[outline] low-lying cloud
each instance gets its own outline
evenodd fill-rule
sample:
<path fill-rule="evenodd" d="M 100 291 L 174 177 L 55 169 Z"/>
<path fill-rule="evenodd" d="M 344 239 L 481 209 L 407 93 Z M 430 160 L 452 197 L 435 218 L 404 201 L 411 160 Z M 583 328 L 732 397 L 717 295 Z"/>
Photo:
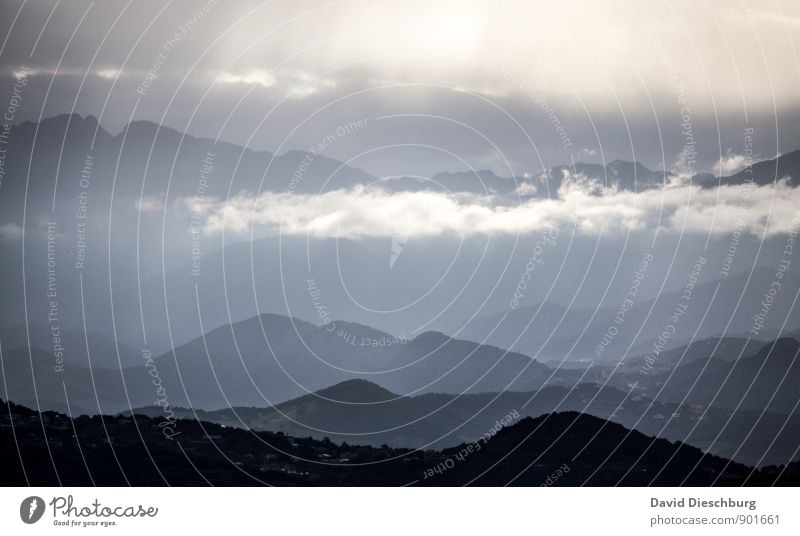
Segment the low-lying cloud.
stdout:
<path fill-rule="evenodd" d="M 563 229 L 575 228 L 578 233 L 593 234 L 660 229 L 672 233 L 731 233 L 775 235 L 795 231 L 800 217 L 800 191 L 781 181 L 774 186 L 739 185 L 710 188 L 683 185 L 637 192 L 609 190 L 597 194 L 597 189 L 576 187 L 574 183 L 560 190 L 557 199 L 534 198 L 513 202 L 500 197 L 465 194 L 450 195 L 431 191 L 391 192 L 363 187 L 328 192 L 318 195 L 304 195 L 288 193 L 265 193 L 258 196 L 240 194 L 225 201 L 214 199 L 183 201 L 196 213 L 202 215 L 204 233 L 218 233 L 307 235 L 319 238 L 352 238 L 402 236 L 428 237 L 442 235 L 508 235 L 532 233 L 557 226 Z"/>
<path fill-rule="evenodd" d="M 744 154 L 740 154 L 729 151 L 724 155 L 711 167 L 710 172 L 719 176 L 727 176 L 732 175 L 762 160 L 756 156 Z"/>

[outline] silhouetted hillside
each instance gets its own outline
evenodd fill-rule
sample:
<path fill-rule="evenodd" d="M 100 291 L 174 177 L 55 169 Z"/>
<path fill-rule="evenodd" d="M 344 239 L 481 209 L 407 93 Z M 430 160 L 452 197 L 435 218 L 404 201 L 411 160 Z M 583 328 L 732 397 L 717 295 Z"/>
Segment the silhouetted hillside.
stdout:
<path fill-rule="evenodd" d="M 430 484 L 511 485 L 601 486 L 618 485 L 628 486 L 723 485 L 741 485 L 750 482 L 752 469 L 715 456 L 703 454 L 699 449 L 661 439 L 655 439 L 598 418 L 572 412 L 565 412 L 524 419 L 514 426 L 502 430 L 490 441 L 468 455 L 467 460 L 428 478 Z M 442 453 L 447 456 L 455 456 L 461 450 L 449 449 Z"/>
<path fill-rule="evenodd" d="M 607 421 L 574 413 L 561 413 L 525 420 L 499 431 L 494 437 L 442 451 L 415 451 L 407 449 L 377 448 L 290 437 L 280 433 L 246 431 L 198 421 L 104 416 L 71 418 L 52 412 L 39 413 L 11 403 L 2 403 L 0 417 L 0 451 L 6 461 L 0 480 L 3 485 L 343 485 L 506 485 L 542 485 L 559 470 L 562 476 L 551 484 L 630 485 L 681 485 L 786 484 L 799 483 L 795 468 L 762 473 L 717 457 L 704 455 L 697 449 L 660 439 L 654 440 Z"/>

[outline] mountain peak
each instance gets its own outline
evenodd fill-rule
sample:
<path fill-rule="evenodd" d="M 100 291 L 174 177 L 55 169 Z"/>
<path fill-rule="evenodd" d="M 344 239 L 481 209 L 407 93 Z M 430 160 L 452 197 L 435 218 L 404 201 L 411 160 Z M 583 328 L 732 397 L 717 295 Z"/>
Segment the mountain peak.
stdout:
<path fill-rule="evenodd" d="M 435 331 L 427 331 L 422 333 L 413 339 L 414 342 L 418 342 L 436 344 L 444 344 L 451 340 L 450 337 L 441 332 Z"/>
<path fill-rule="evenodd" d="M 374 403 L 383 402 L 397 398 L 397 395 L 375 383 L 362 379 L 352 379 L 334 385 L 316 392 L 318 396 L 338 402 L 351 403 Z"/>

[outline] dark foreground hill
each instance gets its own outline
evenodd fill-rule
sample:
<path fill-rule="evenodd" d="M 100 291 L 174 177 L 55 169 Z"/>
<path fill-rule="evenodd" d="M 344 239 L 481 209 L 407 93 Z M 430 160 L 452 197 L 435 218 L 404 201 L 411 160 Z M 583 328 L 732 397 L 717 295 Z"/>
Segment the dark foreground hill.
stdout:
<path fill-rule="evenodd" d="M 245 431 L 199 421 L 181 420 L 170 422 L 161 418 L 113 416 L 81 417 L 74 419 L 52 412 L 39 413 L 11 403 L 2 403 L 0 415 L 0 452 L 5 460 L 0 482 L 4 485 L 359 485 L 580 485 L 736 485 L 799 484 L 800 480 L 796 466 L 759 471 L 702 452 L 694 448 L 660 439 L 652 439 L 604 420 L 572 412 L 552 414 L 534 419 L 525 419 L 487 439 L 442 451 L 424 451 L 338 444 L 325 440 L 295 438 L 279 433 Z"/>
<path fill-rule="evenodd" d="M 366 380 L 349 380 L 316 392 L 269 408 L 235 407 L 211 411 L 171 408 L 178 418 L 201 420 L 231 427 L 283 433 L 292 436 L 380 446 L 384 444 L 398 448 L 442 449 L 477 440 L 498 422 L 510 415 L 516 419 L 566 411 L 574 411 L 612 421 L 648 435 L 686 443 L 711 453 L 748 465 L 758 466 L 783 463 L 796 458 L 800 435 L 800 416 L 758 411 L 737 411 L 656 401 L 610 387 L 593 384 L 580 384 L 574 387 L 549 386 L 534 392 L 481 393 L 461 395 L 434 393 L 411 396 L 400 396 Z M 133 409 L 134 413 L 156 418 L 162 414 L 161 406 L 151 405 Z"/>
<path fill-rule="evenodd" d="M 507 485 L 527 485 L 534 484 L 580 486 L 679 486 L 740 485 L 751 483 L 752 468 L 708 454 L 686 444 L 648 437 L 636 431 L 631 431 L 618 424 L 575 412 L 561 412 L 522 420 L 514 426 L 502 429 L 494 438 L 469 455 L 469 463 L 454 464 L 452 469 L 431 476 L 434 484 Z M 456 456 L 458 449 L 446 449 L 444 455 Z"/>

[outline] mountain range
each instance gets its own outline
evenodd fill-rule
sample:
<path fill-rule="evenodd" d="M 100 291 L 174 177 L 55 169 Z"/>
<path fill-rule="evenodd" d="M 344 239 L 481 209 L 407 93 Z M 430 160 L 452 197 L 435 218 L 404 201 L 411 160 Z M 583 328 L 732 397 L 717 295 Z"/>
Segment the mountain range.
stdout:
<path fill-rule="evenodd" d="M 449 330 L 457 337 L 503 347 L 545 360 L 574 360 L 587 362 L 628 360 L 654 352 L 656 341 L 671 324 L 675 331 L 661 345 L 659 361 L 663 358 L 663 351 L 682 346 L 687 342 L 717 337 L 721 334 L 748 334 L 750 349 L 761 340 L 751 332 L 763 298 L 775 276 L 775 270 L 764 267 L 718 280 L 707 281 L 693 286 L 690 305 L 676 324 L 670 320 L 677 306 L 683 304 L 682 290 L 664 292 L 651 299 L 639 299 L 629 306 L 621 323 L 616 319 L 621 305 L 612 304 L 596 309 L 568 308 L 547 302 L 474 319 L 459 327 Z M 800 289 L 800 276 L 784 280 L 784 299 L 776 300 L 770 314 L 774 327 L 787 326 L 785 332 L 800 325 L 800 316 L 791 299 Z M 611 329 L 615 331 L 609 342 L 604 340 Z"/>
<path fill-rule="evenodd" d="M 132 122 L 116 135 L 105 131 L 92 116 L 62 115 L 39 122 L 15 125 L 9 141 L 0 207 L 0 361 L 3 398 L 39 411 L 59 411 L 77 422 L 112 419 L 127 432 L 143 413 L 156 421 L 171 412 L 195 426 L 213 425 L 225 435 L 251 431 L 276 437 L 310 437 L 310 443 L 356 444 L 377 450 L 436 449 L 440 461 L 445 450 L 473 443 L 513 414 L 514 429 L 534 433 L 553 415 L 562 433 L 573 419 L 587 432 L 631 435 L 626 454 L 647 455 L 642 436 L 680 442 L 747 466 L 779 465 L 797 459 L 798 405 L 800 319 L 793 300 L 800 292 L 798 265 L 774 263 L 786 252 L 785 236 L 659 235 L 658 244 L 642 234 L 563 234 L 543 249 L 534 236 L 436 236 L 325 237 L 198 230 L 192 203 L 254 198 L 261 193 L 304 195 L 371 188 L 400 193 L 430 190 L 463 197 L 482 196 L 488 205 L 557 197 L 571 181 L 589 181 L 594 193 L 659 189 L 677 177 L 634 162 L 560 164 L 514 177 L 499 177 L 490 170 L 442 172 L 426 177 L 379 177 L 320 154 L 292 150 L 280 155 L 189 135 L 145 121 Z M 724 178 L 698 174 L 692 182 L 705 188 L 753 183 L 766 186 L 786 177 L 793 188 L 800 173 L 800 150 Z M 482 481 L 483 454 L 441 482 Z M 618 468 L 633 460 L 603 450 L 616 465 L 602 478 L 644 483 L 647 476 L 619 474 Z M 675 469 L 690 481 L 707 482 L 717 463 L 699 474 Z M 528 483 L 540 478 L 512 460 L 502 479 L 519 469 Z M 571 476 L 591 482 L 590 460 Z M 539 449 L 546 436 L 522 450 L 533 456 L 549 455 Z M 700 256 L 708 261 L 700 275 L 690 273 Z M 729 482 L 746 482 L 745 473 L 734 471 Z M 639 272 L 643 256 L 650 259 L 646 274 Z M 623 300 L 636 281 L 636 299 Z M 780 271 L 781 291 L 770 295 Z M 768 315 L 762 312 L 765 296 L 771 297 Z M 686 463 L 703 457 L 693 450 Z"/>
<path fill-rule="evenodd" d="M 59 372 L 50 353 L 22 347 L 2 352 L 3 393 L 11 400 L 35 408 L 61 411 L 71 415 L 133 412 L 157 417 L 167 410 L 177 415 L 230 426 L 374 445 L 387 444 L 398 448 L 443 447 L 474 440 L 510 412 L 532 417 L 556 411 L 577 411 L 608 419 L 649 434 L 685 442 L 751 465 L 793 459 L 796 448 L 800 395 L 792 388 L 800 379 L 796 360 L 800 347 L 796 339 L 786 337 L 764 345 L 738 338 L 704 340 L 666 352 L 656 368 L 644 369 L 641 356 L 613 365 L 599 363 L 583 368 L 553 368 L 523 355 L 430 332 L 407 341 L 352 322 L 317 325 L 278 315 L 263 315 L 215 330 L 168 353 L 143 359 L 140 365 L 113 369 L 67 364 Z"/>
<path fill-rule="evenodd" d="M 513 345 L 515 328 L 527 325 L 540 302 L 554 308 L 578 297 L 562 327 L 542 350 L 541 360 L 560 359 L 573 344 L 568 337 L 580 322 L 599 309 L 598 315 L 569 358 L 584 359 L 597 344 L 609 312 L 618 307 L 628 279 L 617 275 L 639 262 L 641 244 L 605 236 L 598 255 L 594 237 L 576 236 L 558 243 L 536 277 L 545 284 L 525 296 L 520 311 L 507 306 L 530 255 L 528 242 L 511 237 L 428 240 L 423 237 L 393 237 L 404 245 L 392 254 L 393 238 L 335 239 L 202 233 L 196 241 L 191 233 L 192 210 L 186 199 L 223 200 L 239 194 L 284 193 L 291 183 L 296 194 L 310 194 L 373 184 L 403 192 L 421 187 L 465 193 L 510 195 L 522 183 L 530 196 L 554 197 L 568 167 L 557 165 L 516 178 L 499 177 L 490 171 L 438 173 L 428 179 L 384 179 L 327 157 L 294 150 L 278 155 L 210 139 L 197 138 L 147 121 L 133 121 L 116 135 L 104 130 L 94 117 L 72 114 L 15 125 L 7 148 L 6 177 L 0 197 L 3 302 L 0 306 L 0 329 L 36 324 L 26 345 L 47 349 L 51 344 L 48 328 L 57 327 L 70 334 L 67 360 L 85 364 L 94 352 L 106 364 L 131 364 L 142 349 L 158 355 L 214 329 L 267 312 L 318 322 L 318 304 L 340 317 L 408 338 L 433 329 L 460 339 L 483 341 L 495 316 L 508 314 L 513 330 L 503 325 L 488 343 L 534 356 L 543 338 L 527 332 Z M 573 171 L 623 191 L 655 188 L 671 176 L 631 162 L 616 161 L 603 165 L 579 162 Z M 747 290 L 757 294 L 771 281 L 770 266 L 763 264 L 784 244 L 742 237 L 737 260 L 761 251 Z M 659 259 L 643 285 L 642 298 L 666 300 L 670 291 L 680 291 L 684 284 L 668 267 L 691 259 Z M 726 283 L 699 336 L 704 338 L 727 333 L 720 325 L 735 296 L 750 272 L 740 269 Z M 799 151 L 753 165 L 758 184 L 769 184 L 784 175 L 797 176 Z M 694 246 L 722 255 L 730 244 L 724 235 L 705 245 L 683 236 L 679 255 L 694 256 Z M 663 326 L 660 313 L 671 305 L 661 301 L 636 344 L 645 343 Z M 76 213 L 81 202 L 84 195 L 87 225 L 83 244 L 79 244 Z M 748 308 L 738 307 L 734 321 L 735 333 L 747 333 Z M 122 343 L 118 356 L 116 348 L 93 352 L 91 346 L 100 337 Z M 308 280 L 315 280 L 324 301 L 315 305 L 308 292 Z M 56 321 L 51 321 L 50 285 L 57 293 Z M 779 330 L 781 314 L 773 314 L 763 329 Z M 716 184 L 737 184 L 741 176 L 717 178 Z M 91 333 L 89 353 L 80 339 L 85 329 Z M 776 305 L 787 312 L 788 289 Z M 56 259 L 53 274 L 47 274 L 48 254 Z M 74 268 L 79 250 L 84 250 L 83 268 Z M 625 337 L 619 336 L 614 344 L 628 345 L 630 322 Z M 612 281 L 617 286 L 605 290 L 596 281 Z M 302 180 L 291 182 L 302 164 Z M 672 243 L 663 241 L 660 247 L 667 252 Z M 705 302 L 691 311 L 696 316 Z M 581 285 L 587 275 L 592 285 Z M 800 327 L 795 317 L 790 329 Z M 693 339 L 685 333 L 680 342 Z"/>
<path fill-rule="evenodd" d="M 435 393 L 412 396 L 399 396 L 367 380 L 349 380 L 325 389 L 268 408 L 236 407 L 212 411 L 181 408 L 171 409 L 180 418 L 211 422 L 230 427 L 276 432 L 298 437 L 326 438 L 334 442 L 403 448 L 445 448 L 477 440 L 508 416 L 533 417 L 560 411 L 574 411 L 612 421 L 645 434 L 690 444 L 711 453 L 751 466 L 778 465 L 796 457 L 797 438 L 800 433 L 800 416 L 750 410 L 733 411 L 721 408 L 655 401 L 611 387 L 585 383 L 570 387 L 548 386 L 534 392 L 508 392 L 458 395 Z M 161 407 L 149 406 L 124 412 L 156 418 L 163 414 Z"/>

